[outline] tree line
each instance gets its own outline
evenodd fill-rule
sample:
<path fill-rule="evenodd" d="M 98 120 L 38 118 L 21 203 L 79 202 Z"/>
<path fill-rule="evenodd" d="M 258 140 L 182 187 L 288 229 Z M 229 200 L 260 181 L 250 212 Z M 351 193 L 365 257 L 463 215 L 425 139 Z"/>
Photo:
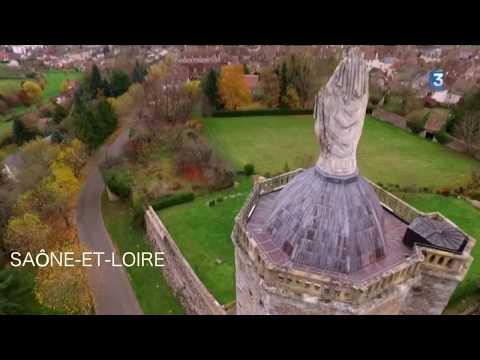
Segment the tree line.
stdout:
<path fill-rule="evenodd" d="M 324 58 L 315 57 L 307 52 L 302 53 L 292 53 L 284 57 L 274 64 L 263 68 L 259 74 L 259 85 L 253 94 L 249 87 L 245 75 L 252 73 L 246 65 L 229 65 L 223 66 L 219 69 L 210 69 L 201 80 L 204 113 L 222 109 L 235 110 L 243 106 L 249 105 L 254 100 L 260 102 L 264 107 L 271 108 L 298 109 L 311 107 L 316 93 L 325 83 L 335 68 L 338 60 L 335 56 Z"/>

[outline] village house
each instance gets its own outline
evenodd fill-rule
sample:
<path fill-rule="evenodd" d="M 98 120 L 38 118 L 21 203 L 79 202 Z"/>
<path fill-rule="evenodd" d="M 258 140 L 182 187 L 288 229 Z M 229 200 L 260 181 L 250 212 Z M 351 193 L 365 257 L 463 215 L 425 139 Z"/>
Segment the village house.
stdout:
<path fill-rule="evenodd" d="M 184 51 L 181 55 L 177 60 L 177 63 L 183 65 L 188 71 L 190 79 L 198 79 L 204 74 L 212 69 L 219 69 L 223 65 L 227 63 L 222 59 L 222 55 L 219 49 L 212 48 L 200 49 L 202 50 L 193 49 Z"/>
<path fill-rule="evenodd" d="M 455 105 L 461 100 L 462 96 L 455 94 L 450 93 L 448 90 L 443 90 L 445 91 L 440 91 L 434 92 L 431 96 L 432 99 L 441 104 L 450 105 Z"/>
<path fill-rule="evenodd" d="M 377 52 L 374 59 L 370 60 L 366 59 L 367 61 L 367 66 L 371 69 L 378 69 L 387 74 L 388 77 L 392 77 L 393 73 L 393 65 L 395 64 L 396 60 L 395 58 L 391 57 L 386 57 L 381 60 L 379 59 L 378 52 Z"/>
<path fill-rule="evenodd" d="M 3 62 L 9 61 L 10 58 L 8 53 L 6 51 L 2 50 L 0 50 L 0 61 L 5 61 Z"/>

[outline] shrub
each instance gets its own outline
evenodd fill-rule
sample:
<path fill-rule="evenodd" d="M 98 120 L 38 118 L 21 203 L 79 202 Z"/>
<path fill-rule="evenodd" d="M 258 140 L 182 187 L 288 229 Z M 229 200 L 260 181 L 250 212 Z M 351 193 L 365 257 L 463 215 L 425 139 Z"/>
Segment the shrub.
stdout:
<path fill-rule="evenodd" d="M 421 123 L 423 122 L 416 120 L 408 120 L 407 123 L 408 128 L 413 132 L 411 133 L 417 134 L 421 133 L 424 129 L 424 124 Z"/>
<path fill-rule="evenodd" d="M 15 141 L 15 139 L 13 135 L 13 129 L 11 128 L 7 128 L 0 136 L 0 147 L 6 146 L 14 143 Z"/>
<path fill-rule="evenodd" d="M 438 143 L 443 144 L 447 144 L 449 141 L 450 140 L 449 137 L 446 132 L 442 131 L 435 134 L 435 138 L 437 139 Z"/>
<path fill-rule="evenodd" d="M 207 202 L 207 204 L 210 208 L 211 207 L 215 206 L 215 202 L 216 204 L 215 200 L 211 200 Z"/>
<path fill-rule="evenodd" d="M 40 116 L 45 117 L 52 117 L 54 113 L 54 108 L 52 104 L 48 104 L 47 102 L 47 104 L 39 106 L 38 108 L 38 112 Z"/>
<path fill-rule="evenodd" d="M 67 112 L 63 106 L 56 104 L 55 105 L 55 109 L 53 113 L 53 119 L 56 124 L 58 124 L 67 116 Z"/>
<path fill-rule="evenodd" d="M 60 144 L 61 143 L 65 140 L 65 136 L 62 132 L 57 129 L 56 129 L 52 131 L 51 136 L 51 141 L 54 143 Z"/>
<path fill-rule="evenodd" d="M 449 196 L 451 194 L 451 190 L 447 187 L 445 187 L 440 189 L 436 192 L 439 194 L 445 196 Z"/>
<path fill-rule="evenodd" d="M 427 122 L 430 115 L 430 112 L 428 112 L 423 115 L 416 114 L 415 116 L 411 116 L 407 121 L 407 125 L 410 130 L 415 134 L 419 134 L 420 133 L 424 130 L 426 122 Z"/>
<path fill-rule="evenodd" d="M 411 184 L 413 185 L 409 185 L 405 186 L 404 191 L 404 192 L 411 193 L 417 193 L 419 189 L 418 188 L 415 184 Z"/>
<path fill-rule="evenodd" d="M 367 108 L 366 113 L 368 114 L 372 114 L 372 113 L 375 109 L 377 107 L 369 102 L 367 105 Z"/>
<path fill-rule="evenodd" d="M 470 198 L 474 200 L 480 201 L 480 191 L 475 191 L 477 192 L 474 192 L 470 194 Z"/>
<path fill-rule="evenodd" d="M 116 168 L 111 168 L 113 169 L 106 170 L 104 176 L 104 180 L 110 191 L 124 200 L 128 200 L 130 198 L 132 190 L 132 180 L 127 170 Z"/>
<path fill-rule="evenodd" d="M 145 226 L 145 208 L 143 204 L 144 203 L 138 202 L 132 205 L 133 211 L 133 220 L 134 224 L 143 227 Z"/>
<path fill-rule="evenodd" d="M 18 118 L 17 117 L 14 121 L 13 126 L 13 133 L 14 139 L 16 144 L 20 146 L 24 144 L 24 143 L 34 139 L 38 134 L 37 132 L 30 129 L 23 123 L 23 121 Z"/>
<path fill-rule="evenodd" d="M 3 95 L 3 100 L 7 105 L 10 108 L 14 108 L 22 105 L 22 102 L 18 92 L 15 93 L 7 95 Z"/>
<path fill-rule="evenodd" d="M 258 109 L 254 110 L 234 111 L 215 111 L 212 113 L 212 117 L 234 117 L 255 116 L 260 116 L 283 115 L 306 115 L 313 114 L 313 109 L 294 109 L 282 108 L 280 109 Z"/>
<path fill-rule="evenodd" d="M 243 171 L 246 176 L 250 176 L 254 174 L 255 172 L 255 168 L 253 164 L 250 163 L 245 165 Z"/>
<path fill-rule="evenodd" d="M 5 114 L 8 110 L 9 107 L 6 101 L 5 101 L 0 98 L 0 114 Z"/>
<path fill-rule="evenodd" d="M 184 193 L 169 194 L 161 197 L 157 200 L 152 203 L 152 208 L 157 211 L 162 209 L 181 204 L 191 202 L 194 200 L 194 193 L 190 192 L 182 192 Z"/>

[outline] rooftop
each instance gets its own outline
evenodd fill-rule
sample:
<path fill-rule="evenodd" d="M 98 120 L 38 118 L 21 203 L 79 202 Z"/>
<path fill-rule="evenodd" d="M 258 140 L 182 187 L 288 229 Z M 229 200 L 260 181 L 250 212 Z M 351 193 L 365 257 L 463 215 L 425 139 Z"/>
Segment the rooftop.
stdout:
<path fill-rule="evenodd" d="M 358 270 L 347 273 L 322 269 L 317 266 L 296 261 L 291 258 L 279 242 L 274 240 L 270 231 L 265 226 L 272 214 L 283 189 L 282 190 L 271 192 L 260 196 L 255 208 L 248 221 L 247 226 L 247 231 L 256 242 L 260 251 L 275 265 L 290 267 L 309 272 L 325 274 L 333 278 L 340 280 L 348 280 L 359 283 L 368 280 L 401 263 L 408 257 L 413 255 L 414 251 L 405 245 L 402 241 L 409 225 L 393 214 L 386 207 L 380 207 L 381 215 L 384 221 L 383 229 L 385 242 L 384 245 L 384 256 L 371 263 L 367 264 Z"/>

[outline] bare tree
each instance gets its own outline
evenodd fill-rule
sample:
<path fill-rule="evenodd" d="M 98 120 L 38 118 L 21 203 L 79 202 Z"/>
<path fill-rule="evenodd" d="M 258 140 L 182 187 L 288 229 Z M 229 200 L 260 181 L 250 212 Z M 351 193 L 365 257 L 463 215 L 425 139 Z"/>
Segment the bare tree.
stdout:
<path fill-rule="evenodd" d="M 462 139 L 466 143 L 468 153 L 473 154 L 477 151 L 480 144 L 480 112 L 470 112 L 466 113 L 462 120 L 456 125 L 455 130 L 455 135 Z"/>
<path fill-rule="evenodd" d="M 155 130 L 162 124 L 171 124 L 186 121 L 191 112 L 195 99 L 185 87 L 186 81 L 186 77 L 182 69 L 173 65 L 161 64 L 155 67 L 148 75 L 144 85 L 146 106 L 149 113 L 145 120 L 148 128 Z"/>

